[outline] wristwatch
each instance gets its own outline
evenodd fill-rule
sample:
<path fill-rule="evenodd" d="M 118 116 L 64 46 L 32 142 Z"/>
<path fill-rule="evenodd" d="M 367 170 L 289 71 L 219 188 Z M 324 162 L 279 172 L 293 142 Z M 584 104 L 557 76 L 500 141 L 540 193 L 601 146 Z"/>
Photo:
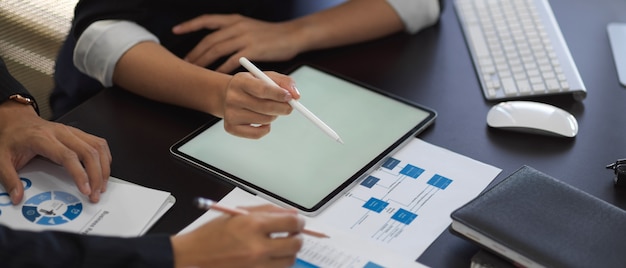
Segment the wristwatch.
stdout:
<path fill-rule="evenodd" d="M 27 97 L 23 96 L 20 94 L 14 94 L 9 96 L 9 100 L 11 100 L 22 104 L 29 105 L 31 105 L 38 113 L 38 109 L 37 104 L 31 97 Z"/>

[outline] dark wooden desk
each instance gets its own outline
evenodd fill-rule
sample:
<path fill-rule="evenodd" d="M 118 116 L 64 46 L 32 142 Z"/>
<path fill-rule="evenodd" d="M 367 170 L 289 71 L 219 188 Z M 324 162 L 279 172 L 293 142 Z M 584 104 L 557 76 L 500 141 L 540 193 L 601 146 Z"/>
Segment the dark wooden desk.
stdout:
<path fill-rule="evenodd" d="M 485 119 L 488 109 L 495 103 L 484 101 L 452 3 L 448 1 L 440 24 L 413 36 L 401 34 L 373 42 L 336 49 L 304 54 L 289 62 L 260 65 L 264 69 L 286 71 L 300 63 L 314 64 L 431 107 L 439 112 L 436 123 L 419 137 L 423 140 L 503 169 L 496 182 L 526 163 L 622 208 L 626 208 L 626 190 L 615 189 L 612 182 L 613 173 L 604 166 L 626 155 L 626 89 L 619 85 L 606 31 L 606 24 L 613 21 L 626 22 L 626 0 L 551 0 L 551 5 L 588 91 L 588 96 L 583 102 L 576 102 L 568 96 L 545 98 L 539 100 L 556 105 L 574 114 L 579 123 L 580 131 L 575 139 L 567 139 L 521 134 L 490 129 L 486 126 Z M 192 197 L 203 196 L 219 199 L 234 187 L 175 159 L 169 153 L 168 147 L 213 117 L 185 109 L 157 103 L 138 97 L 120 89 L 111 89 L 102 92 L 59 120 L 107 139 L 114 157 L 111 175 L 147 186 L 170 191 L 177 197 L 177 203 L 155 226 L 150 232 L 176 233 L 203 213 L 192 206 Z M 427 265 L 435 267 L 468 267 L 470 258 L 479 248 L 445 231 L 418 260 Z"/>

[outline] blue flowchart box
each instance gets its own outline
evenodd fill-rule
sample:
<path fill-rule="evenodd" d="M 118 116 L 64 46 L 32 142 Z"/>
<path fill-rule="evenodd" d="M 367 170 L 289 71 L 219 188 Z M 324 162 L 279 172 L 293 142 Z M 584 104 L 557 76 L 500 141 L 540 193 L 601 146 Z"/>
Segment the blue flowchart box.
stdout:
<path fill-rule="evenodd" d="M 361 185 L 368 188 L 372 188 L 380 179 L 376 177 L 372 176 L 369 176 L 361 182 Z"/>
<path fill-rule="evenodd" d="M 408 225 L 409 224 L 416 218 L 417 218 L 417 214 L 414 213 L 406 210 L 404 209 L 399 209 L 392 217 L 392 219 L 404 224 Z"/>
<path fill-rule="evenodd" d="M 452 184 L 452 180 L 437 174 L 436 173 L 428 182 L 428 184 L 441 189 L 446 189 L 448 185 Z"/>
<path fill-rule="evenodd" d="M 414 179 L 420 176 L 424 171 L 424 169 L 408 164 L 400 171 L 400 174 L 405 175 Z"/>
<path fill-rule="evenodd" d="M 388 203 L 386 202 L 372 197 L 362 206 L 365 208 L 373 211 L 379 213 L 387 207 Z"/>
<path fill-rule="evenodd" d="M 394 158 L 390 158 L 384 162 L 382 166 L 383 167 L 390 170 L 394 169 L 400 162 L 400 160 Z"/>

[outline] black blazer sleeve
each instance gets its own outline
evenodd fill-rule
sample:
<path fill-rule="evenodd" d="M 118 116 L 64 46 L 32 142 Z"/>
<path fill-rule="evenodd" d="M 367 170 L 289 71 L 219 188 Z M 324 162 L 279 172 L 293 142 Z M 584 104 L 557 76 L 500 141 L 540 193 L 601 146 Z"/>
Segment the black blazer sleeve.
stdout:
<path fill-rule="evenodd" d="M 99 0 L 80 0 L 75 9 L 73 37 L 78 38 L 87 27 L 92 23 L 99 20 L 126 20 L 133 21 L 145 27 L 159 37 L 171 33 L 171 27 L 176 24 L 204 14 L 240 14 L 258 19 L 276 21 L 291 18 L 289 13 L 293 13 L 294 1 L 290 0 L 230 0 L 226 1 L 210 0 L 201 1 L 197 0 L 127 0 L 121 1 Z"/>
<path fill-rule="evenodd" d="M 16 80 L 9 72 L 4 61 L 0 57 L 0 103 L 1 103 L 9 99 L 9 96 L 16 94 L 20 94 L 24 97 L 27 97 L 35 101 L 36 101 L 32 96 L 25 88 L 25 87 Z M 36 112 L 39 114 L 39 111 Z"/>
<path fill-rule="evenodd" d="M 76 6 L 73 26 L 71 32 L 72 37 L 78 40 L 86 28 L 97 20 L 126 20 L 135 22 L 159 38 L 160 44 L 181 58 L 211 31 L 206 29 L 182 35 L 174 35 L 171 28 L 177 24 L 204 14 L 239 14 L 249 17 L 272 21 L 279 21 L 291 18 L 294 1 L 286 0 L 230 0 L 226 1 L 208 0 L 201 1 L 197 0 L 129 0 L 121 1 L 99 0 L 80 0 Z"/>
<path fill-rule="evenodd" d="M 0 225 L 0 267 L 10 267 L 17 268 L 26 267 L 30 268 L 43 267 L 87 267 L 91 268 L 106 267 L 149 267 L 154 268 L 173 267 L 173 255 L 169 235 L 150 235 L 141 237 L 127 238 L 109 237 L 86 235 L 53 231 L 34 232 L 13 230 L 5 226 Z"/>

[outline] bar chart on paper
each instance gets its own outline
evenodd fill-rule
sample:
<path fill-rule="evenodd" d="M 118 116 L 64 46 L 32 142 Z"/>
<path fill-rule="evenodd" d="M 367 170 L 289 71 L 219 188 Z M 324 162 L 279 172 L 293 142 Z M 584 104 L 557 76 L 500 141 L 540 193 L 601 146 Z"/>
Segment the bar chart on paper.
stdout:
<path fill-rule="evenodd" d="M 469 158 L 447 151 L 442 154 L 441 148 L 417 140 L 383 162 L 379 168 L 368 175 L 356 186 L 318 216 L 320 220 L 338 229 L 352 233 L 400 254 L 417 258 L 441 233 L 451 222 L 449 216 L 452 211 L 478 194 L 497 174 L 499 170 Z"/>

